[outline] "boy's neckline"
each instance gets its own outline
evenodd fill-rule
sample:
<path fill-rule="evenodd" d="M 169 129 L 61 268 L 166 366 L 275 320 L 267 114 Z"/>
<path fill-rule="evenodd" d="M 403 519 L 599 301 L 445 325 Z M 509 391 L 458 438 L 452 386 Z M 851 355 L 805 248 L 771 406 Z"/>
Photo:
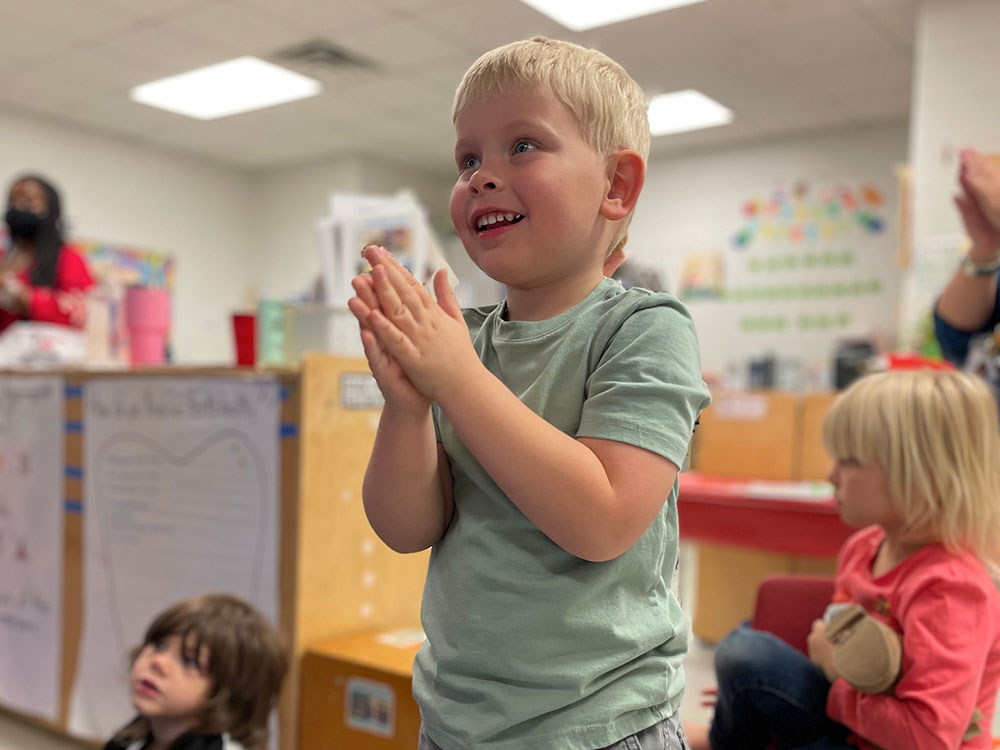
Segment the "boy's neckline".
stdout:
<path fill-rule="evenodd" d="M 497 313 L 497 322 L 507 328 L 548 328 L 554 325 L 559 325 L 567 319 L 572 317 L 575 311 L 592 299 L 603 294 L 608 282 L 614 284 L 618 282 L 603 276 L 586 295 L 567 308 L 546 317 L 536 319 L 510 318 L 509 300 L 505 298 L 500 304 Z"/>
<path fill-rule="evenodd" d="M 588 275 L 565 290 L 550 290 L 543 292 L 539 290 L 526 291 L 511 290 L 508 286 L 507 295 L 503 303 L 502 315 L 505 322 L 540 322 L 556 318 L 573 309 L 588 298 L 606 277 L 602 273 L 595 278 Z M 566 299 L 560 302 L 551 301 L 560 291 L 564 291 Z M 511 317 L 511 296 L 515 298 L 515 317 Z"/>

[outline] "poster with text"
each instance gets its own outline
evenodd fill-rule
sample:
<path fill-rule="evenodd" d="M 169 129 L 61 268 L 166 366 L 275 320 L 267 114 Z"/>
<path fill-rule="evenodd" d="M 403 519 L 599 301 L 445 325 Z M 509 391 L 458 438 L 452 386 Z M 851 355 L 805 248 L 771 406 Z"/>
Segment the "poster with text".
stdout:
<path fill-rule="evenodd" d="M 0 705 L 54 723 L 59 713 L 63 576 L 63 446 L 64 392 L 61 378 L 4 376 L 0 383 L 0 572 Z"/>
<path fill-rule="evenodd" d="M 161 378 L 110 378 L 91 381 L 85 392 L 84 618 L 79 661 L 70 704 L 69 731 L 85 737 L 105 738 L 129 719 L 129 651 L 141 642 L 146 629 L 156 615 L 178 601 L 202 593 L 227 592 L 251 602 L 274 623 L 278 618 L 279 462 L 278 456 L 280 396 L 277 381 L 165 377 Z"/>

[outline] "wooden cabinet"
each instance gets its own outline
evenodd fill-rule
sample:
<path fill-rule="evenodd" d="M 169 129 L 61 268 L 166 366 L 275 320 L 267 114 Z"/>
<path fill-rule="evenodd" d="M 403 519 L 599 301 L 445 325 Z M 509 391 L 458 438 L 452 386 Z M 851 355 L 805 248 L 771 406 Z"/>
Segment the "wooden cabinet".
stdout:
<path fill-rule="evenodd" d="M 419 608 L 428 554 L 399 555 L 386 548 L 371 531 L 362 506 L 361 485 L 376 430 L 381 401 L 364 359 L 309 355 L 298 370 L 267 371 L 203 368 L 170 368 L 125 372 L 57 372 L 65 386 L 65 425 L 59 434 L 65 442 L 65 466 L 45 467 L 65 476 L 61 667 L 59 720 L 44 725 L 68 734 L 71 695 L 81 658 L 82 631 L 86 613 L 84 520 L 89 509 L 85 478 L 93 468 L 87 465 L 87 391 L 97 383 L 124 382 L 143 377 L 149 383 L 221 382 L 274 381 L 281 392 L 275 407 L 278 501 L 277 589 L 280 626 L 292 651 L 292 666 L 280 703 L 280 749 L 298 749 L 301 658 L 308 644 L 338 636 L 409 625 L 419 621 Z M 199 493 L 211 498 L 211 476 L 203 474 L 191 481 L 205 482 Z M 116 722 L 121 725 L 130 718 L 126 711 Z M 174 602 L 165 600 L 159 610 Z"/>

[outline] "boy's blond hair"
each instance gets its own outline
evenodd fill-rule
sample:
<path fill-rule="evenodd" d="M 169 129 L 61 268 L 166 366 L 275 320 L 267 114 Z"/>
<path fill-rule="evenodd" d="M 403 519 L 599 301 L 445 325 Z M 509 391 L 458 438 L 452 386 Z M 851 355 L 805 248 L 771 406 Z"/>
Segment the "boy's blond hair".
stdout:
<path fill-rule="evenodd" d="M 640 87 L 619 64 L 600 52 L 567 42 L 535 37 L 497 48 L 481 56 L 467 71 L 456 92 L 453 108 L 453 121 L 469 103 L 482 101 L 492 95 L 518 89 L 549 92 L 570 109 L 579 125 L 582 138 L 601 155 L 608 156 L 621 149 L 633 149 L 647 161 L 650 144 L 648 105 Z M 623 221 L 606 254 L 625 246 L 628 226 L 632 217 L 632 213 Z"/>
<path fill-rule="evenodd" d="M 995 396 L 983 380 L 963 372 L 918 370 L 881 373 L 861 378 L 837 398 L 826 417 L 823 432 L 825 447 L 835 460 L 857 459 L 861 464 L 876 462 L 886 471 L 890 501 L 903 521 L 903 539 L 917 544 L 938 540 L 954 551 L 970 551 L 989 561 L 997 562 L 1000 537 L 1000 424 Z"/>

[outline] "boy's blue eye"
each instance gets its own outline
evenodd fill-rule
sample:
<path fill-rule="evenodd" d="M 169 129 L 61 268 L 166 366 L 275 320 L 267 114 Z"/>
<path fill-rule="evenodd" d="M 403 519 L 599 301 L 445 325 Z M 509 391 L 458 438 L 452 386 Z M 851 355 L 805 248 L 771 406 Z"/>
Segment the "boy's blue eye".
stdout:
<path fill-rule="evenodd" d="M 536 146 L 530 142 L 522 140 L 517 142 L 514 147 L 514 153 L 520 154 L 535 150 Z"/>
<path fill-rule="evenodd" d="M 467 155 L 461 162 L 461 167 L 463 170 L 468 169 L 475 169 L 480 165 L 480 161 L 478 156 L 472 155 Z"/>

